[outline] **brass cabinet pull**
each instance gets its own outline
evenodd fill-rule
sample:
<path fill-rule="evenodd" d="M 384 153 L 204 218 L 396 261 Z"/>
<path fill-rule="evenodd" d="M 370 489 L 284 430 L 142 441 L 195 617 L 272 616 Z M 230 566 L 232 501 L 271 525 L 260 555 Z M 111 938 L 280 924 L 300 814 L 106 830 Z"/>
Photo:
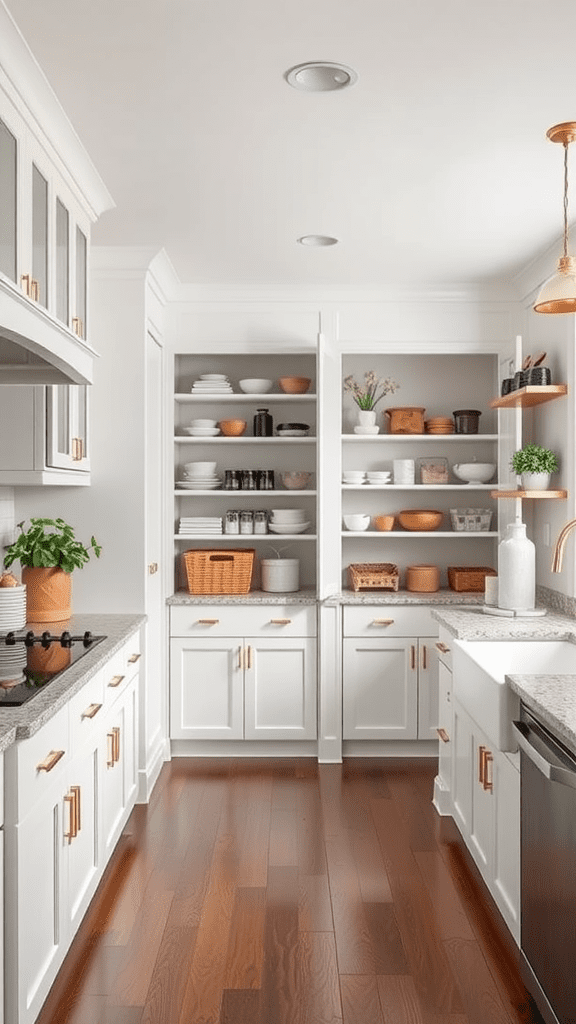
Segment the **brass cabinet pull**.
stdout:
<path fill-rule="evenodd" d="M 216 618 L 203 618 L 197 620 L 198 624 L 213 625 L 219 624 L 220 619 Z"/>
<path fill-rule="evenodd" d="M 120 758 L 120 727 L 113 727 L 112 731 L 113 735 L 113 751 L 114 761 L 118 762 Z"/>
<path fill-rule="evenodd" d="M 64 836 L 70 844 L 77 834 L 76 827 L 76 816 L 74 808 L 75 801 L 75 797 L 73 793 L 69 793 L 64 796 L 64 803 L 68 805 L 68 830 L 64 832 Z"/>
<path fill-rule="evenodd" d="M 243 659 L 243 647 L 239 645 L 238 652 L 238 663 L 237 668 L 238 670 L 242 670 L 243 666 L 242 657 Z"/>
<path fill-rule="evenodd" d="M 445 654 L 449 654 L 451 649 L 445 644 L 442 642 L 436 642 L 435 646 L 441 653 Z"/>
<path fill-rule="evenodd" d="M 32 278 L 31 274 L 22 274 L 20 278 L 20 283 L 22 291 L 28 296 L 30 296 Z"/>
<path fill-rule="evenodd" d="M 492 766 L 494 758 L 492 754 L 489 750 L 485 750 L 484 755 L 484 771 L 483 788 L 488 791 L 493 792 L 493 785 Z"/>
<path fill-rule="evenodd" d="M 76 438 L 72 438 L 72 461 L 81 461 L 83 457 L 83 442 L 82 438 L 74 437 Z"/>
<path fill-rule="evenodd" d="M 78 337 L 83 338 L 83 320 L 79 317 L 73 317 L 71 326 L 73 331 Z"/>
<path fill-rule="evenodd" d="M 148 564 L 148 572 L 150 575 L 154 575 L 158 572 L 159 566 L 157 562 L 152 562 Z"/>
<path fill-rule="evenodd" d="M 248 661 L 247 668 L 250 670 L 252 667 L 252 649 L 251 645 L 248 645 Z"/>
<path fill-rule="evenodd" d="M 74 803 L 73 805 L 74 809 L 75 835 L 81 830 L 81 791 L 80 786 L 76 785 L 70 787 L 74 799 Z"/>
<path fill-rule="evenodd" d="M 440 739 L 445 743 L 449 743 L 449 736 L 446 730 L 442 727 L 437 727 L 436 731 Z"/>
<path fill-rule="evenodd" d="M 115 763 L 115 745 L 114 747 L 115 740 L 113 731 L 108 733 L 107 734 L 107 767 L 112 768 Z"/>
<path fill-rule="evenodd" d="M 427 649 L 426 645 L 423 645 L 422 650 L 422 667 L 425 671 L 427 668 Z"/>
<path fill-rule="evenodd" d="M 81 719 L 93 719 L 102 707 L 102 704 L 96 703 L 92 703 L 81 715 Z"/>
<path fill-rule="evenodd" d="M 43 771 L 50 772 L 64 755 L 66 751 L 62 750 L 56 751 L 49 751 L 49 753 L 43 761 L 36 766 L 36 771 Z"/>
<path fill-rule="evenodd" d="M 276 625 L 287 625 L 292 623 L 292 620 L 289 618 L 272 618 L 270 621 L 271 624 Z"/>
<path fill-rule="evenodd" d="M 127 659 L 129 664 L 131 664 L 135 663 L 140 659 L 141 655 L 140 653 L 134 653 Z"/>
<path fill-rule="evenodd" d="M 126 676 L 123 675 L 114 675 L 108 684 L 108 687 L 115 688 L 119 686 Z"/>
<path fill-rule="evenodd" d="M 411 669 L 415 669 L 416 665 L 416 650 L 415 645 L 411 644 Z"/>
<path fill-rule="evenodd" d="M 377 618 L 372 620 L 369 626 L 388 626 L 394 624 L 394 619 Z"/>

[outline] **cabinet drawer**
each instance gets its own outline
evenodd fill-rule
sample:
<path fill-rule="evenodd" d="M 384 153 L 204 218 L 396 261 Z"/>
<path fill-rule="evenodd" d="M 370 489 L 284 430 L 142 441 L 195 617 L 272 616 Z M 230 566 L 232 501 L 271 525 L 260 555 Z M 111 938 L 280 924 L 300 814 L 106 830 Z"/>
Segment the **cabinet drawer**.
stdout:
<path fill-rule="evenodd" d="M 127 678 L 127 680 L 131 680 L 140 671 L 141 657 L 141 648 L 140 631 L 137 631 L 123 646 L 120 652 L 119 652 L 122 672 Z"/>
<path fill-rule="evenodd" d="M 372 605 L 356 606 L 357 607 L 344 606 L 343 636 L 357 637 L 368 636 L 372 637 L 385 636 L 398 637 L 407 636 L 436 636 L 438 632 L 438 625 L 432 617 L 427 606 Z"/>
<path fill-rule="evenodd" d="M 99 672 L 91 679 L 85 685 L 70 701 L 69 708 L 69 716 L 70 738 L 72 754 L 76 753 L 93 732 L 102 728 L 102 723 L 104 702 L 104 669 Z"/>
<path fill-rule="evenodd" d="M 69 728 L 69 707 L 65 706 L 33 736 L 16 744 L 8 753 L 16 759 L 16 772 L 11 774 L 11 778 L 18 780 L 18 787 L 15 796 L 18 820 L 21 820 L 27 812 L 50 788 L 57 777 L 65 771 L 71 759 Z"/>
<path fill-rule="evenodd" d="M 171 607 L 171 636 L 206 636 L 210 637 L 229 636 L 277 637 L 282 636 L 316 636 L 316 606 L 279 605 L 245 606 L 240 605 L 232 606 L 215 605 L 178 607 Z"/>
<path fill-rule="evenodd" d="M 452 669 L 452 656 L 453 658 L 452 645 L 453 637 L 442 625 L 439 630 L 439 638 L 436 644 L 439 659 L 451 673 Z"/>

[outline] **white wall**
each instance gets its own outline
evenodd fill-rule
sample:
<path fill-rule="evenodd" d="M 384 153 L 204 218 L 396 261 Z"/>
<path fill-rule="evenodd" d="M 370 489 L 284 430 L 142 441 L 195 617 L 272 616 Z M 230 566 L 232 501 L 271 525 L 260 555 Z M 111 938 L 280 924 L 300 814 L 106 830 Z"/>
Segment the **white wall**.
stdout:
<path fill-rule="evenodd" d="M 12 487 L 6 487 L 4 486 L 0 488 L 0 547 L 2 566 L 5 553 L 4 548 L 14 541 L 15 532 L 14 492 Z"/>

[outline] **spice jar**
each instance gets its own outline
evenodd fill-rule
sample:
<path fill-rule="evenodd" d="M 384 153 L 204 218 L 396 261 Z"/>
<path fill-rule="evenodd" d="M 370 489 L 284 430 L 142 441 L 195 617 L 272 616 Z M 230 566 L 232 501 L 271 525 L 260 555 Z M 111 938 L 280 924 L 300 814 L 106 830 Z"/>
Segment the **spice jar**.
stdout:
<path fill-rule="evenodd" d="M 241 490 L 256 490 L 256 472 L 252 470 L 242 470 L 241 475 Z"/>
<path fill-rule="evenodd" d="M 254 526 L 254 534 L 264 534 L 268 533 L 268 516 L 266 510 L 255 510 L 253 514 Z"/>
<path fill-rule="evenodd" d="M 225 527 L 224 532 L 227 534 L 239 534 L 240 530 L 240 513 L 236 510 L 227 510 L 225 518 Z"/>
<path fill-rule="evenodd" d="M 243 510 L 240 514 L 240 534 L 254 534 L 254 518 L 252 510 Z"/>
<path fill-rule="evenodd" d="M 270 414 L 268 408 L 259 408 L 254 416 L 253 425 L 253 432 L 255 437 L 272 436 L 273 434 L 273 418 Z"/>

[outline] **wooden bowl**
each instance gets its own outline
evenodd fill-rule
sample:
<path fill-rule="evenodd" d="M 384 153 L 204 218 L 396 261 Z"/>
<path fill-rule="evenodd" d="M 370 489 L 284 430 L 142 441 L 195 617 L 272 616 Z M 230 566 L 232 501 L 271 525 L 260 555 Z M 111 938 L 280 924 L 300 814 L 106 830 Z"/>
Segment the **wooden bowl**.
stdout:
<path fill-rule="evenodd" d="M 219 426 L 223 435 L 228 436 L 240 436 L 245 432 L 247 425 L 246 421 L 238 419 L 232 419 L 230 420 L 225 420 L 219 421 Z"/>
<path fill-rule="evenodd" d="M 382 515 L 373 516 L 373 524 L 376 530 L 383 532 L 392 530 L 394 526 L 394 515 Z"/>
<path fill-rule="evenodd" d="M 404 529 L 414 531 L 431 531 L 435 530 L 442 524 L 443 518 L 443 513 L 437 510 L 433 510 L 413 509 L 414 510 L 402 510 L 397 514 L 400 524 Z"/>
<path fill-rule="evenodd" d="M 291 394 L 301 394 L 307 392 L 310 386 L 311 382 L 310 378 L 294 376 L 288 376 L 286 377 L 279 378 L 278 383 L 283 392 Z"/>

